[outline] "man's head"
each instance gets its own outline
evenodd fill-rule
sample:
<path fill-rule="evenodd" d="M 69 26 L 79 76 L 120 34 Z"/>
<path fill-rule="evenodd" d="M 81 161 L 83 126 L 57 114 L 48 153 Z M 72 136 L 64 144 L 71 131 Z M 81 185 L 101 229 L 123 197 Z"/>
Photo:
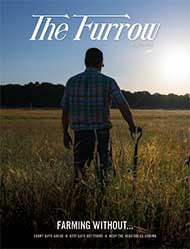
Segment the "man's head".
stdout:
<path fill-rule="evenodd" d="M 85 64 L 87 68 L 90 67 L 96 68 L 100 71 L 102 70 L 100 69 L 104 66 L 103 63 L 103 55 L 102 51 L 97 48 L 91 48 L 86 51 L 85 60 Z"/>

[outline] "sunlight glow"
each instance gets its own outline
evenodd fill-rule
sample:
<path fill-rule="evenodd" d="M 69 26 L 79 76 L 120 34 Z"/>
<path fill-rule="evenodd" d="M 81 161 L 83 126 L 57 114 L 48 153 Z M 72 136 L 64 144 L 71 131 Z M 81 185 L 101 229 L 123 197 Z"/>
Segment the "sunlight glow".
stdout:
<path fill-rule="evenodd" d="M 164 80 L 169 81 L 172 83 L 181 83 L 189 77 L 190 71 L 190 57 L 188 53 L 184 51 L 179 49 L 174 49 L 176 50 L 169 51 L 163 56 L 161 61 L 160 62 L 161 72 L 161 76 L 162 76 Z"/>

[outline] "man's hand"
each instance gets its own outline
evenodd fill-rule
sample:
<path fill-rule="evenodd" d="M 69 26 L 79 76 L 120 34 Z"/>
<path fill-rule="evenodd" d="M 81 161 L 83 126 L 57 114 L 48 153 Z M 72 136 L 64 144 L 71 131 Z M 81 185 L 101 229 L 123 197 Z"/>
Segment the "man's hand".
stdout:
<path fill-rule="evenodd" d="M 134 125 L 130 127 L 129 126 L 129 130 L 131 133 L 135 133 L 136 131 L 136 126 Z"/>
<path fill-rule="evenodd" d="M 64 132 L 63 135 L 63 140 L 64 146 L 68 149 L 70 149 L 72 145 L 72 141 L 71 137 L 68 132 Z"/>
<path fill-rule="evenodd" d="M 133 126 L 129 128 L 130 132 L 133 133 L 141 133 L 142 132 L 142 128 L 140 127 Z"/>

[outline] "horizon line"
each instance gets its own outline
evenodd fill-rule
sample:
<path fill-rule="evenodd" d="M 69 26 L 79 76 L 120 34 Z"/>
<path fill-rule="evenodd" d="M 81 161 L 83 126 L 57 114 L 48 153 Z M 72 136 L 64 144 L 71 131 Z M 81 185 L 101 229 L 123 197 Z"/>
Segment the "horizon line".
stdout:
<path fill-rule="evenodd" d="M 190 96 L 190 91 L 189 93 L 187 92 L 183 94 L 180 94 L 171 92 L 167 93 L 155 92 L 151 92 L 148 90 L 131 90 L 121 89 L 121 91 L 129 92 L 133 93 L 140 92 L 147 92 L 152 95 L 158 94 L 163 95 L 169 95 L 171 94 L 179 96 L 183 96 L 188 95 Z M 41 81 L 41 82 L 36 81 L 34 82 L 30 81 L 32 82 L 24 83 L 4 83 L 0 82 L 0 88 L 1 86 L 14 85 L 12 86 L 16 85 L 23 86 L 27 85 L 31 83 L 32 83 L 34 86 L 36 82 L 40 83 L 38 84 L 40 85 L 44 83 L 53 85 L 57 86 L 55 85 L 60 85 L 64 87 L 65 87 L 65 85 L 60 83 L 56 83 Z"/>

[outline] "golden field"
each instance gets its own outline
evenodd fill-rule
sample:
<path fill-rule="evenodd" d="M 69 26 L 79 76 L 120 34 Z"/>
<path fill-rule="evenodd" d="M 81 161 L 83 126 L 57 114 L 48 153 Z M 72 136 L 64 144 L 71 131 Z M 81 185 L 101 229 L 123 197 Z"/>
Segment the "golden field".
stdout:
<path fill-rule="evenodd" d="M 31 110 L 18 109 L 12 110 L 0 110 L 1 152 L 1 208 L 3 212 L 3 217 L 2 221 L 5 226 L 18 223 L 24 226 L 29 226 L 33 232 L 39 232 L 55 230 L 57 220 L 83 220 L 127 220 L 130 225 L 135 227 L 139 232 L 156 234 L 161 244 L 173 248 L 184 248 L 190 245 L 188 239 L 190 228 L 190 167 L 187 162 L 190 155 L 190 111 L 160 110 L 133 110 L 134 118 L 138 126 L 143 127 L 143 135 L 139 143 L 139 158 L 138 173 L 135 185 L 135 191 L 133 191 L 132 184 L 133 178 L 128 169 L 132 163 L 133 155 L 133 141 L 130 136 L 127 124 L 123 121 L 119 112 L 114 109 L 111 113 L 113 127 L 111 132 L 113 144 L 113 159 L 118 175 L 112 179 L 106 191 L 106 195 L 101 196 L 101 204 L 97 201 L 101 194 L 96 185 L 93 164 L 89 170 L 89 178 L 86 189 L 81 190 L 75 186 L 73 179 L 72 150 L 68 150 L 63 147 L 61 120 L 61 110 L 46 109 L 42 110 L 35 109 Z M 121 245 L 126 248 L 130 246 L 128 242 L 121 241 Z M 53 246 L 58 248 L 59 241 Z M 134 209 L 134 201 L 136 204 Z"/>

